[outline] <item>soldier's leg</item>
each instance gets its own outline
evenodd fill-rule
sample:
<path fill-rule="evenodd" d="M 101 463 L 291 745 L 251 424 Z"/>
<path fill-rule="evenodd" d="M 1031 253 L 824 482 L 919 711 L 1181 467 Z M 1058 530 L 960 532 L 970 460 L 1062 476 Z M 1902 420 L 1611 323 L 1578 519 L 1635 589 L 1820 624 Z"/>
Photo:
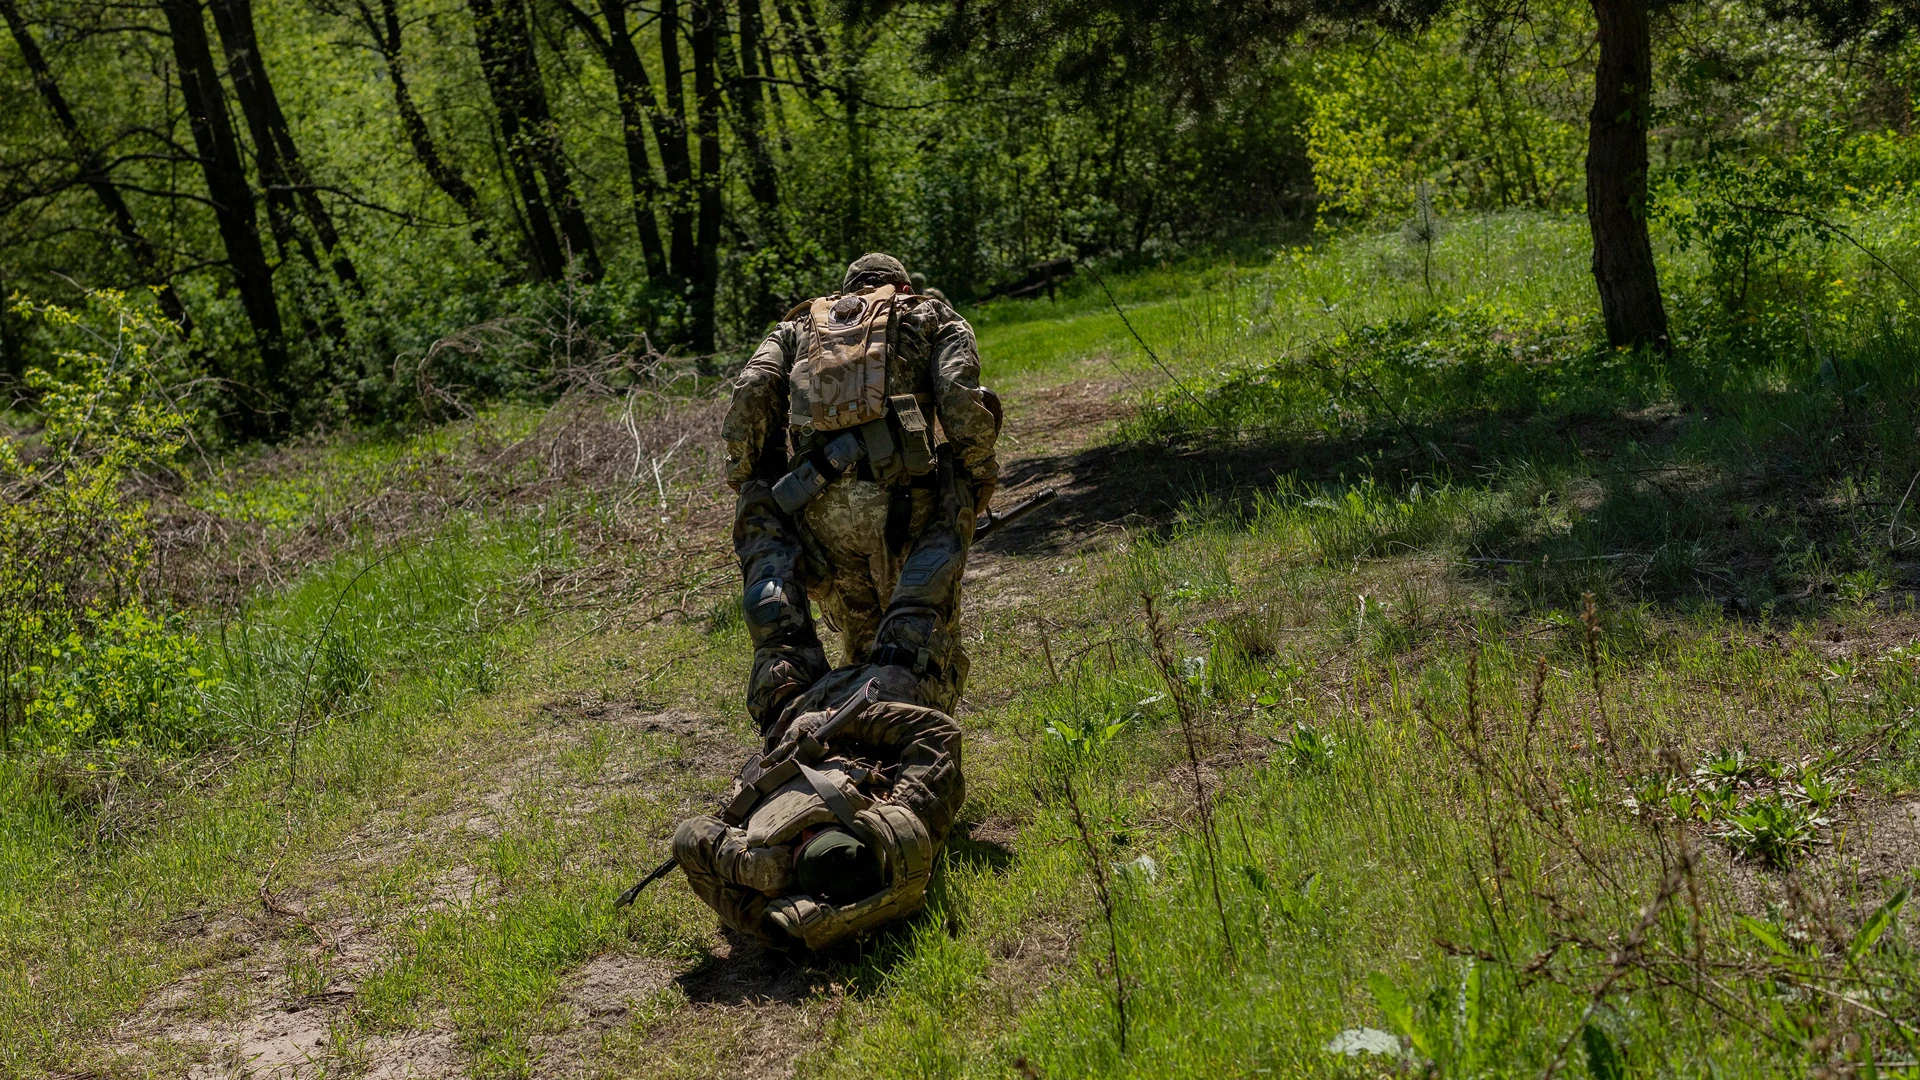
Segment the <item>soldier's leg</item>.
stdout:
<path fill-rule="evenodd" d="M 807 591 L 800 572 L 801 546 L 795 527 L 775 506 L 768 483 L 757 481 L 743 485 L 736 508 L 734 543 L 745 584 L 743 614 L 755 651 L 748 692 L 748 712 L 764 733 L 777 718 L 782 706 L 829 670 L 825 655 L 811 616 Z"/>
<path fill-rule="evenodd" d="M 970 495 L 944 456 L 941 462 L 936 511 L 914 540 L 902 564 L 871 655 L 871 662 L 909 667 L 921 678 L 928 705 L 950 712 L 962 691 L 969 662 L 961 645 L 959 618 L 962 578 L 975 524 Z"/>
<path fill-rule="evenodd" d="M 717 913 L 725 925 L 767 944 L 791 945 L 791 938 L 777 923 L 767 917 L 767 908 L 774 898 L 759 890 L 733 881 L 729 876 L 740 854 L 733 849 L 745 847 L 742 840 L 717 817 L 703 816 L 683 821 L 676 831 L 672 845 L 676 860 L 696 894 Z"/>
<path fill-rule="evenodd" d="M 842 634 L 838 666 L 864 662 L 885 607 L 890 579 L 886 577 L 884 535 L 889 493 L 882 485 L 846 477 L 832 484 L 804 509 L 804 523 L 827 563 L 832 587 L 819 598 L 831 624 Z"/>

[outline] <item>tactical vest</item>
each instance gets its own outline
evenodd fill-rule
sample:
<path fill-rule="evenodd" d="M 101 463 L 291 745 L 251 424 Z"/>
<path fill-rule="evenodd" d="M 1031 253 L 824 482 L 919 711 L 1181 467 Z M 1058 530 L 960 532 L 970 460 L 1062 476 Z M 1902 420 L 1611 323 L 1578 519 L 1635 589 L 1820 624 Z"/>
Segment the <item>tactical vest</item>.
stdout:
<path fill-rule="evenodd" d="M 803 451 L 826 435 L 856 428 L 872 478 L 884 483 L 925 475 L 935 468 L 931 425 L 915 393 L 887 395 L 887 373 L 902 314 L 916 299 L 890 284 L 816 299 L 805 306 L 811 329 L 811 349 L 795 361 L 790 378 L 790 425 L 800 433 Z"/>

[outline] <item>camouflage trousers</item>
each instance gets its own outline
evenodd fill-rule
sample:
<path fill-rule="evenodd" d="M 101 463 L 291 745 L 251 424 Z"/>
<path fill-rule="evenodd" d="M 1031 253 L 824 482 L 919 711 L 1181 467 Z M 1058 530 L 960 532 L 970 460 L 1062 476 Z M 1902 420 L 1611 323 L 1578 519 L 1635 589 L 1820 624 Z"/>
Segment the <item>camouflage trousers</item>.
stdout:
<path fill-rule="evenodd" d="M 962 692 L 970 663 L 962 646 L 959 616 L 962 577 L 974 527 L 972 492 L 943 456 L 933 486 L 908 490 L 907 543 L 898 549 L 889 544 L 887 525 L 894 489 L 848 476 L 836 481 L 802 511 L 797 524 L 776 508 L 767 483 L 754 480 L 741 487 L 733 536 L 747 590 L 743 609 L 756 652 L 749 690 L 749 712 L 765 732 L 782 704 L 824 674 L 829 667 L 808 606 L 816 596 L 830 624 L 841 633 L 840 666 L 871 661 L 908 667 L 922 680 L 921 701 L 950 714 Z"/>
<path fill-rule="evenodd" d="M 724 924 L 766 945 L 792 945 L 792 938 L 766 915 L 774 899 L 759 890 L 734 882 L 727 873 L 729 864 L 737 860 L 743 846 L 739 829 L 729 828 L 719 817 L 704 815 L 682 821 L 673 838 L 673 853 L 695 894 L 716 911 Z"/>

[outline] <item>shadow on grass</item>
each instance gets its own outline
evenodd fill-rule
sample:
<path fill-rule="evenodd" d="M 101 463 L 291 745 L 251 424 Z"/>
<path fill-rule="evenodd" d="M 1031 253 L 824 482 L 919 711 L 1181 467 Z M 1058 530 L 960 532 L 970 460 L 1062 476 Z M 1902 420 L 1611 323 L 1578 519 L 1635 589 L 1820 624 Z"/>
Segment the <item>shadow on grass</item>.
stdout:
<path fill-rule="evenodd" d="M 710 956 L 703 962 L 676 979 L 690 1001 L 720 1004 L 768 1003 L 797 1004 L 826 989 L 828 972 L 804 952 L 784 952 L 766 947 L 729 929 L 723 931 L 730 947 L 726 956 Z"/>
<path fill-rule="evenodd" d="M 1687 411 L 1669 405 L 1600 415 L 1477 418 L 1374 430 L 1356 437 L 1121 443 L 1012 462 L 1001 480 L 1010 497 L 1047 485 L 1061 490 L 1056 502 L 983 543 L 983 549 L 1040 558 L 1075 552 L 1120 527 L 1163 536 L 1195 518 L 1246 523 L 1271 510 L 1282 487 L 1330 520 L 1345 512 L 1356 521 L 1313 530 L 1320 557 L 1330 563 L 1418 552 L 1451 556 L 1458 574 L 1502 586 L 1527 607 L 1566 607 L 1591 590 L 1605 602 L 1721 606 L 1729 615 L 1818 616 L 1838 600 L 1861 600 L 1920 583 L 1920 562 L 1901 563 L 1895 517 L 1920 518 L 1920 509 L 1899 506 L 1908 476 L 1920 467 L 1912 435 L 1898 430 L 1898 417 L 1824 403 L 1803 393 L 1753 394 L 1722 409 Z M 1405 505 L 1443 490 L 1457 498 L 1409 534 Z M 1370 508 L 1358 508 L 1346 496 L 1362 488 Z"/>

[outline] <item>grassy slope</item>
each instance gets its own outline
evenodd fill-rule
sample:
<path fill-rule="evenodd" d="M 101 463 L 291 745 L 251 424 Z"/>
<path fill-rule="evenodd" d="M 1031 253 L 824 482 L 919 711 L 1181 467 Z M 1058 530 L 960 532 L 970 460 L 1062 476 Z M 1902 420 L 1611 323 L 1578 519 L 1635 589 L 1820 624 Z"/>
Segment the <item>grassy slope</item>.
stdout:
<path fill-rule="evenodd" d="M 1652 597 L 1631 560 L 1532 561 L 1641 490 L 1606 486 L 1607 459 L 1511 433 L 1497 468 L 1454 468 L 1392 456 L 1322 468 L 1303 444 L 1235 445 L 1224 471 L 1170 469 L 1167 450 L 1112 454 L 1055 385 L 1164 386 L 1097 288 L 1084 281 L 1060 301 L 974 311 L 992 380 L 1007 391 L 1026 483 L 1066 487 L 1055 530 L 1022 528 L 975 556 L 966 836 L 953 843 L 927 914 L 860 947 L 798 969 L 730 946 L 682 886 L 669 882 L 617 917 L 606 900 L 656 856 L 673 821 L 717 793 L 748 737 L 738 701 L 746 651 L 724 572 L 634 591 L 634 605 L 693 617 L 608 624 L 605 608 L 510 619 L 517 592 L 603 557 L 559 538 L 646 506 L 623 496 L 579 514 L 481 506 L 436 527 L 437 540 L 344 588 L 373 558 L 349 552 L 248 612 L 245 623 L 295 657 L 340 596 L 355 646 L 332 721 L 309 734 L 291 785 L 282 750 L 246 756 L 125 821 L 123 837 L 98 837 L 14 770 L 0 855 L 0 1063 L 15 1070 L 169 1075 L 222 1045 L 332 1074 L 381 1065 L 480 1075 L 783 1075 L 827 1076 L 1338 1075 L 1389 1070 L 1391 1058 L 1328 1054 L 1327 1039 L 1356 1024 L 1389 1029 L 1448 1074 L 1607 1071 L 1613 1054 L 1634 1074 L 1795 1075 L 1834 1056 L 1911 1054 L 1868 1010 L 1912 1001 L 1904 951 L 1882 945 L 1855 958 L 1856 1005 L 1778 990 L 1779 964 L 1737 914 L 1769 920 L 1812 972 L 1912 867 L 1906 754 L 1881 734 L 1914 700 L 1909 595 L 1869 577 L 1755 624 L 1707 595 Z M 1572 223 L 1509 218 L 1454 230 L 1437 254 L 1436 298 L 1395 240 L 1361 238 L 1267 267 L 1140 275 L 1111 283 L 1138 331 L 1202 394 L 1224 365 L 1292 355 L 1345 330 L 1449 304 L 1580 317 L 1588 288 Z M 1847 745 L 1816 777 L 1843 788 L 1797 878 L 1735 860 L 1720 840 L 1740 809 L 1814 774 L 1763 772 Z M 1744 421 L 1715 433 L 1690 420 L 1676 436 L 1582 419 L 1575 448 L 1649 454 L 1724 518 L 1769 498 L 1723 482 Z M 1204 842 L 1182 730 L 1147 634 L 1141 592 L 1155 598 L 1174 666 L 1188 675 L 1215 843 Z M 282 662 L 277 681 L 228 672 L 275 732 L 305 667 Z M 1748 754 L 1727 783 L 1693 778 L 1694 765 L 1733 748 Z M 1570 599 L 1591 588 L 1602 598 L 1592 655 Z M 1639 952 L 1667 966 L 1609 959 L 1652 904 Z M 330 489 L 341 463 L 326 454 L 295 490 Z M 1620 811 L 1626 795 L 1695 819 Z M 1112 955 L 1128 1017 L 1121 1054 Z M 1602 536 L 1639 544 L 1668 524 Z M 1094 882 L 1114 897 L 1111 939 Z"/>

